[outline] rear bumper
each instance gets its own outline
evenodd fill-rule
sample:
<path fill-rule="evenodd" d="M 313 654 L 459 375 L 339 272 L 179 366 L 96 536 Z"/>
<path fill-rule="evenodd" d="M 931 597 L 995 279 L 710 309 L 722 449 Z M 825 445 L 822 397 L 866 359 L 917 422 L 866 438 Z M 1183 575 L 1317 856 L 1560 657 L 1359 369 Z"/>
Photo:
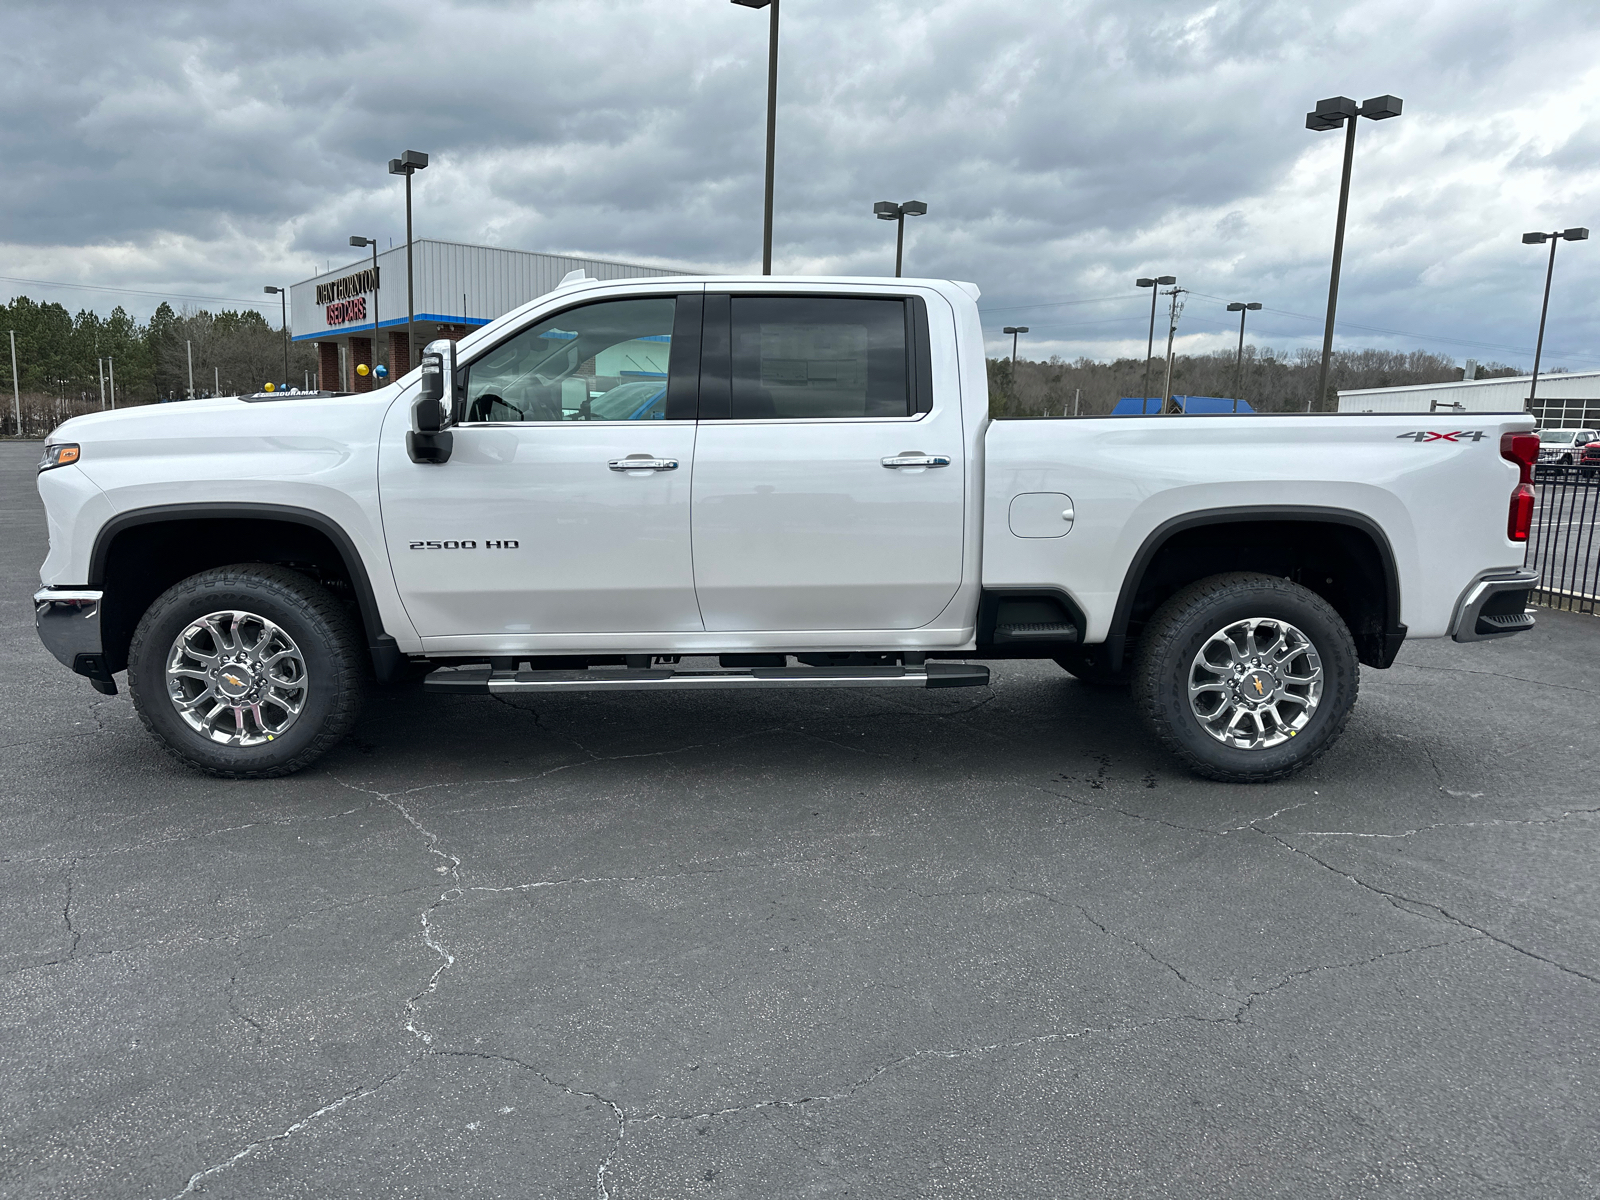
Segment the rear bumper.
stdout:
<path fill-rule="evenodd" d="M 99 590 L 83 588 L 45 588 L 34 594 L 36 625 L 41 641 L 57 659 L 76 673 L 86 676 L 97 690 L 105 694 L 115 694 L 117 689 L 103 653 L 101 626 L 104 593 Z"/>
<path fill-rule="evenodd" d="M 1539 583 L 1539 573 L 1529 570 L 1497 573 L 1479 580 L 1462 597 L 1451 635 L 1456 642 L 1467 642 L 1504 637 L 1532 629 L 1535 623 L 1533 612 L 1526 607 L 1530 593 Z"/>

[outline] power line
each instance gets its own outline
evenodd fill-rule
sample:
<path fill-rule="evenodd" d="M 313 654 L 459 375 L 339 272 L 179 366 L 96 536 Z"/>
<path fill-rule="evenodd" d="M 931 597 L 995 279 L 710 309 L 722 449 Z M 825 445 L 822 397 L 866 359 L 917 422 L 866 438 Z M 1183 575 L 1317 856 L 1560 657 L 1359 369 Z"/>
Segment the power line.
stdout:
<path fill-rule="evenodd" d="M 1516 354 L 1529 354 L 1531 349 L 1503 344 L 1453 338 L 1431 334 L 1369 326 L 1343 321 L 1336 321 L 1336 328 L 1356 330 L 1473 348 L 1501 350 Z M 1309 321 L 1322 322 L 1324 317 L 1265 307 L 1263 311 Z M 1591 362 L 1600 361 L 1588 356 L 1569 354 L 1564 357 Z M 1223 297 L 1196 292 L 1195 295 L 1219 301 L 1226 301 Z"/>
<path fill-rule="evenodd" d="M 105 286 L 0 276 L 1 282 L 47 287 L 54 287 L 185 300 L 194 300 L 218 303 L 232 303 L 256 306 L 263 306 L 265 302 L 256 300 L 168 293 L 156 291 Z"/>
<path fill-rule="evenodd" d="M 981 312 L 988 313 L 1025 310 L 1038 308 L 1088 304 L 1135 299 L 1143 300 L 1142 295 L 1136 293 L 1092 298 L 1076 299 L 1011 306 L 989 307 L 980 307 Z"/>

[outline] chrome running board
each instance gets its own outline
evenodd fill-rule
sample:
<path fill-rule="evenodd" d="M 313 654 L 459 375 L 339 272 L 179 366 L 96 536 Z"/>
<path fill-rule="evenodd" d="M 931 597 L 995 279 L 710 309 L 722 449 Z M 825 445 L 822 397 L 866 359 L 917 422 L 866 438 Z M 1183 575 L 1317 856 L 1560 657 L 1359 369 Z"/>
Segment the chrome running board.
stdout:
<path fill-rule="evenodd" d="M 592 668 L 585 670 L 540 670 L 494 671 L 486 667 L 440 668 L 424 678 L 424 691 L 451 694 L 505 694 L 570 691 L 644 691 L 719 688 L 758 689 L 787 688 L 937 688 L 987 686 L 990 680 L 988 667 L 963 664 L 935 663 L 917 667 L 756 668 L 696 671 L 653 669 Z"/>

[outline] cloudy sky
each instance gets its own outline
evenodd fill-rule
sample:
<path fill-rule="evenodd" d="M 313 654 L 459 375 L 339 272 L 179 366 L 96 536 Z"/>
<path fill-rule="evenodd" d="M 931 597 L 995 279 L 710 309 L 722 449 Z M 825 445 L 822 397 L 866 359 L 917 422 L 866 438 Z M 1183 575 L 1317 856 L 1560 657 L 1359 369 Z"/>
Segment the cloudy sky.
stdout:
<path fill-rule="evenodd" d="M 1249 338 L 1285 350 L 1320 344 L 1343 134 L 1307 132 L 1303 115 L 1321 96 L 1398 94 L 1406 104 L 1400 119 L 1360 124 L 1340 306 L 1340 342 L 1531 365 L 1546 252 L 1520 243 L 1523 230 L 1595 226 L 1597 241 L 1560 246 L 1545 363 L 1600 370 L 1600 7 L 1569 0 L 1419 0 L 1354 3 L 966 0 L 783 0 L 774 264 L 778 273 L 885 274 L 893 271 L 893 226 L 872 220 L 873 201 L 923 199 L 930 214 L 908 224 L 907 273 L 975 280 L 984 290 L 985 327 L 1027 323 L 1034 354 L 1142 354 L 1150 310 L 1134 276 L 1172 273 L 1191 290 L 1180 326 L 1181 349 L 1232 345 L 1226 300 L 1261 300 Z M 416 183 L 417 235 L 724 271 L 759 270 L 767 16 L 722 0 L 397 0 L 381 5 L 296 2 L 8 3 L 0 13 L 0 292 L 147 315 L 162 294 L 247 300 L 351 258 L 349 233 L 403 238 L 401 189 L 384 164 L 406 147 L 433 155 Z"/>

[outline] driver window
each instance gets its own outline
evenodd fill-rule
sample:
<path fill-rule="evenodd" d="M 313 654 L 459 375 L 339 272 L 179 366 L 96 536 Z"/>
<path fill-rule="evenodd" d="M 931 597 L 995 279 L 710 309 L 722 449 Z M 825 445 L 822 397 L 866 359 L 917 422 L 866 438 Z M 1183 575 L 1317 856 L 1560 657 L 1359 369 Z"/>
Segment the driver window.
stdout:
<path fill-rule="evenodd" d="M 607 301 L 568 310 L 523 331 L 474 360 L 466 370 L 466 421 L 474 422 L 624 421 L 665 419 L 671 342 L 676 300 L 670 296 Z"/>

